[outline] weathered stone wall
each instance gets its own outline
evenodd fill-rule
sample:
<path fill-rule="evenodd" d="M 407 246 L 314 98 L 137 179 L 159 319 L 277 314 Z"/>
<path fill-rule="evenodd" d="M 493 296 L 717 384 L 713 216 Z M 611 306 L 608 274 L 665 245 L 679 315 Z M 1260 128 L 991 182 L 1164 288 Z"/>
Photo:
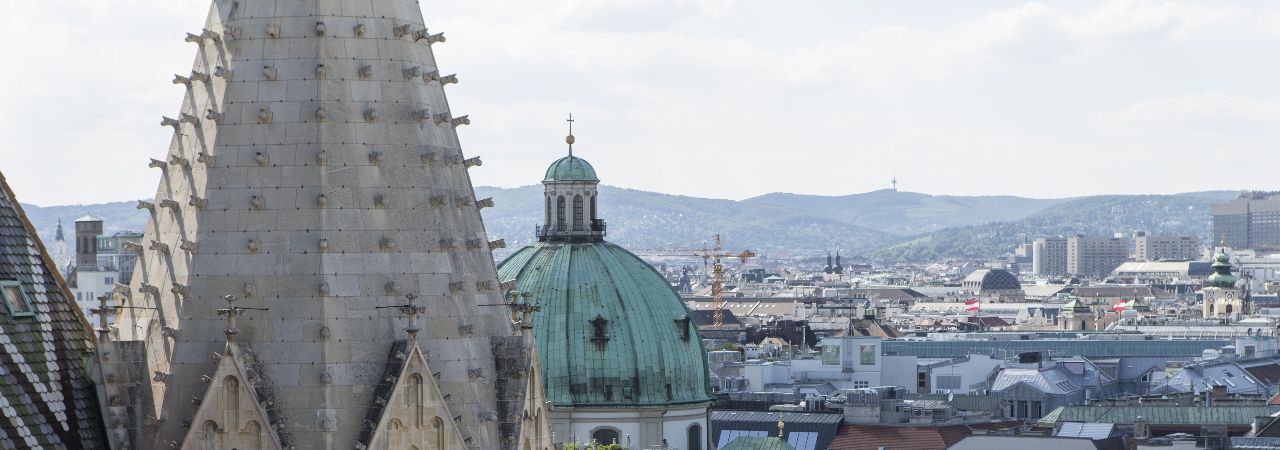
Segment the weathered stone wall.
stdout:
<path fill-rule="evenodd" d="M 149 376 L 143 380 L 161 417 L 151 447 L 162 447 L 183 439 L 191 398 L 203 395 L 208 386 L 199 379 L 215 370 L 213 354 L 224 346 L 226 323 L 216 314 L 224 295 L 237 295 L 240 306 L 258 308 L 239 318 L 239 341 L 252 345 L 264 377 L 271 380 L 280 411 L 298 448 L 353 448 L 391 344 L 402 337 L 406 321 L 396 310 L 377 307 L 401 304 L 410 292 L 429 308 L 419 342 L 439 374 L 439 385 L 471 448 L 499 448 L 499 425 L 485 419 L 497 413 L 499 397 L 488 380 L 495 372 L 490 337 L 511 334 L 504 310 L 476 305 L 501 303 L 492 259 L 467 170 L 479 162 L 462 154 L 454 127 L 470 122 L 449 110 L 443 86 L 457 81 L 437 66 L 430 46 L 443 38 L 426 30 L 418 3 L 410 0 L 215 0 L 205 28 L 188 37 L 197 49 L 193 71 L 176 76 L 175 85 L 187 93 L 180 109 L 163 122 L 175 131 L 171 148 L 152 163 L 161 177 L 154 203 L 139 205 L 152 211 L 126 305 L 147 309 L 127 309 L 118 319 L 122 339 L 145 341 Z"/>

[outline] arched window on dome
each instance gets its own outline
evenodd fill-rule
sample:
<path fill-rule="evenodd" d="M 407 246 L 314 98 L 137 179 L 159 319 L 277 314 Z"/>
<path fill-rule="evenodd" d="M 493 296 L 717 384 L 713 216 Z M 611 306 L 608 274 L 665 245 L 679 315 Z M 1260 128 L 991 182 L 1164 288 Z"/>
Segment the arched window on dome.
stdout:
<path fill-rule="evenodd" d="M 686 448 L 689 450 L 702 450 L 702 429 L 700 425 L 695 423 L 690 426 L 687 430 L 687 444 Z"/>
<path fill-rule="evenodd" d="M 590 197 L 590 209 L 591 213 L 590 218 L 593 221 L 598 220 L 597 208 L 597 204 L 596 199 L 597 195 L 593 194 Z"/>
<path fill-rule="evenodd" d="M 583 231 L 583 212 L 584 203 L 581 195 L 575 195 L 573 202 L 573 231 Z"/>
<path fill-rule="evenodd" d="M 565 198 L 559 195 L 557 199 L 556 228 L 557 231 L 565 231 L 567 226 L 566 220 L 567 218 Z"/>
<path fill-rule="evenodd" d="M 552 225 L 553 221 L 552 199 L 549 196 L 545 198 L 545 206 L 544 227 L 549 227 Z"/>

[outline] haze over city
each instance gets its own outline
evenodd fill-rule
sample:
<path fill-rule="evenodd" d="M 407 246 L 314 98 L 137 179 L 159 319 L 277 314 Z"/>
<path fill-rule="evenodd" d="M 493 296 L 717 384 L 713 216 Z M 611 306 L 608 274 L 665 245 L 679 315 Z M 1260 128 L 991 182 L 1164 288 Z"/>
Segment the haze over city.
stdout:
<path fill-rule="evenodd" d="M 1262 169 L 1279 165 L 1280 63 L 1264 49 L 1280 48 L 1280 5 L 1264 2 L 1176 2 L 1154 1 L 861 3 L 832 1 L 774 3 L 725 0 L 661 0 L 545 1 L 451 0 L 424 2 L 432 29 L 448 30 L 449 44 L 438 47 L 444 70 L 460 76 L 449 97 L 455 109 L 471 116 L 476 124 L 459 132 L 473 153 L 500 158 L 472 177 L 477 186 L 526 186 L 540 163 L 563 152 L 564 115 L 575 112 L 580 153 L 604 165 L 611 185 L 673 194 L 738 199 L 774 192 L 838 195 L 888 188 L 895 170 L 904 190 L 934 194 L 1003 195 L 1049 198 L 1097 194 L 1167 193 L 1265 188 Z M 15 145 L 0 153 L 0 162 L 26 202 L 44 205 L 117 201 L 153 197 L 156 177 L 144 163 L 166 150 L 170 134 L 157 123 L 178 106 L 183 89 L 168 84 L 173 74 L 189 71 L 191 45 L 179 38 L 202 23 L 206 0 L 58 0 L 13 3 L 0 23 L 0 50 L 13 62 L 0 69 L 0 131 Z M 111 180 L 87 190 L 70 181 L 107 173 Z M 1209 159 L 1234 175 L 1216 175 L 1201 163 Z M 1046 180 L 1045 173 L 1070 174 L 1070 182 Z"/>

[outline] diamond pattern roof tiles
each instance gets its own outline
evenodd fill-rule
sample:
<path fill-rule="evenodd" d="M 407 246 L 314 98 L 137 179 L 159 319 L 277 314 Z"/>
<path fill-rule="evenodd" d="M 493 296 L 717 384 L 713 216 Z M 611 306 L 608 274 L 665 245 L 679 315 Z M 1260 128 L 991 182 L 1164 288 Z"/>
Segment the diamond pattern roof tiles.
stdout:
<path fill-rule="evenodd" d="M 8 185 L 0 174 L 0 281 L 16 282 L 35 314 L 26 316 L 12 314 L 4 299 L 0 298 L 0 410 L 0 448 L 105 448 L 102 425 L 93 385 L 86 375 L 85 355 L 92 351 L 92 336 L 87 323 L 71 299 L 65 284 Z"/>

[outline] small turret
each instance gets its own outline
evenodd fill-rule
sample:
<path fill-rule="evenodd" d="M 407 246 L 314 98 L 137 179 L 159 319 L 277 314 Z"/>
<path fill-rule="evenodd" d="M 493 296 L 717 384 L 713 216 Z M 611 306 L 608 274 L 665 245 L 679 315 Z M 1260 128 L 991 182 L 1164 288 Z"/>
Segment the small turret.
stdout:
<path fill-rule="evenodd" d="M 572 133 L 573 116 L 569 116 L 570 132 L 566 139 L 569 149 L 569 155 L 555 161 L 549 166 L 542 182 L 544 186 L 545 216 L 543 224 L 536 229 L 539 240 L 546 241 L 597 242 L 604 239 L 606 230 L 605 222 L 598 218 L 596 205 L 597 187 L 599 180 L 592 166 L 585 160 L 573 155 L 572 145 L 577 141 Z"/>

